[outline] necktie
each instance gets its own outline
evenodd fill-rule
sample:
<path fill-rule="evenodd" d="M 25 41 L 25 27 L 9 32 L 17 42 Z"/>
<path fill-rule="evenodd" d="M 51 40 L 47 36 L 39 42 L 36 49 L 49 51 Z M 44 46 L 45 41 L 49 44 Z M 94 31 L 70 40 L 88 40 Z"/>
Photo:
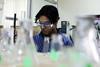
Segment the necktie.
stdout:
<path fill-rule="evenodd" d="M 43 48 L 43 52 L 48 52 L 49 50 L 49 37 L 45 37 L 44 40 Z"/>

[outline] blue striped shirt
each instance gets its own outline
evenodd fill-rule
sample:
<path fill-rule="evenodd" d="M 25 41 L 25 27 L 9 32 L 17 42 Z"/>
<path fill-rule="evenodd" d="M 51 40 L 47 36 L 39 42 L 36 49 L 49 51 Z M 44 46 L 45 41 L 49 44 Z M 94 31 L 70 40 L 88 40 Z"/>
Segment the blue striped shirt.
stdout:
<path fill-rule="evenodd" d="M 40 33 L 38 34 L 34 36 L 33 35 L 33 39 L 35 43 L 37 50 L 37 52 L 43 52 L 43 47 L 44 41 L 44 37 L 42 33 Z M 64 46 L 73 46 L 73 41 L 71 37 L 70 38 L 65 36 L 64 35 L 60 33 L 62 37 L 62 39 Z M 49 47 L 48 51 L 49 53 L 51 49 L 51 45 L 49 43 Z M 51 44 L 51 41 L 50 42 Z"/>

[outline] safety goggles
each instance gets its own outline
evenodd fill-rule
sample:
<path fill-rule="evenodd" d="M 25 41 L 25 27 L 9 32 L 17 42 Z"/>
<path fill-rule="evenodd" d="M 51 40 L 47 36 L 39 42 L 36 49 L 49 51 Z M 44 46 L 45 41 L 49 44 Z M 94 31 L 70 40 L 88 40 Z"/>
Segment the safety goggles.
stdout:
<path fill-rule="evenodd" d="M 50 23 L 50 21 L 46 21 L 44 22 L 37 22 L 40 26 L 42 28 L 49 27 L 53 27 L 53 24 Z"/>

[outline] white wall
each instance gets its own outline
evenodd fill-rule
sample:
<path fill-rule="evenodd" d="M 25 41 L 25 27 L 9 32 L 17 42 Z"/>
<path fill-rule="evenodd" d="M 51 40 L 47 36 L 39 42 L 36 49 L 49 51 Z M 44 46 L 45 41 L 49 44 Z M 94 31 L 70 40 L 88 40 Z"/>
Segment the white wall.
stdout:
<path fill-rule="evenodd" d="M 29 0 L 4 0 L 4 7 L 3 14 L 2 23 L 1 24 L 5 26 L 3 27 L 8 27 L 13 25 L 13 21 L 11 20 L 6 20 L 5 17 L 13 17 L 15 12 L 16 14 L 17 12 L 17 18 L 19 19 L 23 18 L 24 14 L 26 15 L 24 16 L 29 16 L 27 15 L 28 13 L 26 12 L 30 12 L 27 10 L 31 8 L 28 8 L 29 6 L 28 2 L 29 4 Z M 49 3 L 43 0 L 32 0 L 32 18 L 33 20 L 35 16 L 42 6 L 47 4 L 51 4 L 52 3 Z M 51 5 L 57 6 L 53 4 Z M 19 25 L 18 21 L 17 24 L 18 25 Z"/>
<path fill-rule="evenodd" d="M 2 25 L 3 23 L 4 27 L 8 27 L 13 25 L 13 20 L 6 20 L 6 17 L 14 17 L 14 13 L 18 14 L 17 15 L 17 17 L 19 20 L 22 16 L 21 17 L 22 13 L 22 12 L 26 12 L 27 14 L 27 0 L 4 0 L 4 7 L 3 12 Z M 18 21 L 17 24 L 18 26 Z"/>
<path fill-rule="evenodd" d="M 42 7 L 45 5 L 53 5 L 57 7 L 57 5 L 56 4 L 52 4 L 44 0 L 32 0 L 32 12 L 31 10 L 32 14 L 32 20 L 34 21 L 35 16 L 39 11 L 41 8 Z"/>
<path fill-rule="evenodd" d="M 100 14 L 100 7 L 99 3 L 100 5 L 100 0 L 58 0 L 58 7 L 60 14 L 61 19 L 59 20 L 68 20 L 72 23 L 70 24 L 76 24 L 75 19 L 76 16 L 87 15 L 89 15 Z"/>
<path fill-rule="evenodd" d="M 6 17 L 13 17 L 15 4 L 13 3 L 15 3 L 14 0 L 5 0 L 4 2 L 4 6 L 3 9 L 4 7 L 3 12 L 2 24 L 5 26 L 3 27 L 11 25 L 12 21 L 6 20 Z"/>
<path fill-rule="evenodd" d="M 1 5 L 4 1 L 5 0 L 0 0 L 0 3 Z"/>
<path fill-rule="evenodd" d="M 0 11 L 0 25 L 2 21 L 2 11 Z"/>
<path fill-rule="evenodd" d="M 3 10 L 2 12 L 3 8 L 3 1 L 5 0 L 0 0 L 0 24 L 1 26 L 2 18 L 2 14 Z"/>
<path fill-rule="evenodd" d="M 15 0 L 15 5 L 16 3 L 15 8 L 15 12 L 16 12 L 19 19 L 24 18 L 22 16 L 24 12 L 26 17 L 27 15 L 27 1 L 30 1 L 28 0 Z"/>

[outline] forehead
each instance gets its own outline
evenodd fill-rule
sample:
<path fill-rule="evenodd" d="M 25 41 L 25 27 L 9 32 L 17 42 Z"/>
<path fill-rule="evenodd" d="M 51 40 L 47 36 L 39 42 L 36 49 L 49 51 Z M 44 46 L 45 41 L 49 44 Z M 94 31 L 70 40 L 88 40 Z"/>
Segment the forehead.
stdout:
<path fill-rule="evenodd" d="M 45 16 L 40 16 L 39 21 L 44 22 L 50 20 Z"/>

